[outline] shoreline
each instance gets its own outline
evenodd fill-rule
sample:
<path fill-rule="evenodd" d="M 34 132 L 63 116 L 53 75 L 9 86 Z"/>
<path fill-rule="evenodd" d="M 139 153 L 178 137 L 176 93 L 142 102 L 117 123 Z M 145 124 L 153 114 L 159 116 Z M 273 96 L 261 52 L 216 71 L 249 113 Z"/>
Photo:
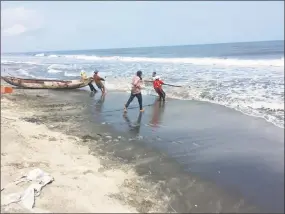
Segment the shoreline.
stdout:
<path fill-rule="evenodd" d="M 157 200 L 161 201 L 160 207 L 165 207 L 167 212 L 257 212 L 257 208 L 244 199 L 240 193 L 233 190 L 231 194 L 216 185 L 214 181 L 200 177 L 199 173 L 191 172 L 186 172 L 183 165 L 168 155 L 166 151 L 161 150 L 160 145 L 164 144 L 157 139 L 152 142 L 148 142 L 144 136 L 138 136 L 138 132 L 133 126 L 137 113 L 136 109 L 130 109 L 128 115 L 131 120 L 131 127 L 127 128 L 133 131 L 126 131 L 126 122 L 122 121 L 121 111 L 110 112 L 116 100 L 114 96 L 121 100 L 124 96 L 128 97 L 128 94 L 123 95 L 110 93 L 106 95 L 106 101 L 102 103 L 100 100 L 90 99 L 85 90 L 75 90 L 71 92 L 57 91 L 29 90 L 24 90 L 24 95 L 22 90 L 15 90 L 14 94 L 5 96 L 14 102 L 18 102 L 23 111 L 33 111 L 33 114 L 25 116 L 21 114 L 21 120 L 25 120 L 36 124 L 44 124 L 51 130 L 79 138 L 84 145 L 89 147 L 89 152 L 94 155 L 102 157 L 101 163 L 105 169 L 120 168 L 124 165 L 127 169 L 135 171 L 136 179 L 140 180 L 140 184 L 134 186 L 144 184 L 145 191 L 155 192 L 156 196 L 147 202 L 144 209 L 141 203 L 135 199 L 143 194 L 141 191 L 136 190 L 137 195 L 133 195 L 129 198 L 116 198 L 120 201 L 124 201 L 128 204 L 134 204 L 139 212 L 143 212 L 150 209 L 152 203 L 157 203 Z M 139 132 L 149 129 L 144 122 L 150 113 L 148 108 L 147 110 L 143 117 Z M 196 136 L 203 124 L 197 123 L 193 123 L 190 127 L 197 129 Z M 155 137 L 160 134 L 159 128 L 149 136 Z M 153 102 L 154 97 L 150 98 L 145 97 L 146 104 Z M 203 103 L 193 104 L 192 110 L 195 110 L 195 104 L 199 108 L 203 106 Z M 158 120 L 165 120 L 163 113 Z M 188 104 L 185 104 L 183 108 L 189 109 Z M 170 106 L 174 104 L 169 101 L 166 104 Z M 212 127 L 215 124 L 211 122 L 208 127 Z M 174 126 L 178 125 L 172 120 Z M 175 144 L 178 149 L 180 144 Z M 157 108 L 154 106 L 150 106 L 149 108 Z M 178 115 L 180 112 L 172 112 Z M 153 147 L 156 143 L 159 147 Z M 171 144 L 165 144 L 166 147 Z M 143 198 L 147 198 L 145 194 Z M 165 111 L 168 111 L 167 106 Z"/>

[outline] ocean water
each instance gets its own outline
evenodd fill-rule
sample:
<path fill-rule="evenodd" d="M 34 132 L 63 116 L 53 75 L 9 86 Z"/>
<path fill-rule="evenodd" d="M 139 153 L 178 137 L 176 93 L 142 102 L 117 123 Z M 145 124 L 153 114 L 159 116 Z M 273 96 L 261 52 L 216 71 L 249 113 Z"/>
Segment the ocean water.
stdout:
<path fill-rule="evenodd" d="M 142 70 L 145 79 L 149 79 L 154 70 L 166 83 L 183 86 L 179 88 L 164 86 L 167 96 L 175 99 L 204 101 L 222 105 L 255 117 L 261 117 L 279 127 L 284 128 L 284 41 L 271 41 L 265 42 L 230 43 L 224 44 L 177 46 L 167 47 L 134 48 L 120 49 L 96 50 L 62 51 L 55 51 L 31 53 L 1 53 L 1 69 L 2 75 L 15 75 L 20 77 L 62 79 L 78 79 L 82 69 L 91 76 L 95 69 L 99 70 L 102 77 L 106 77 L 106 84 L 107 91 L 124 91 L 129 93 L 131 79 L 137 70 Z M 152 87 L 146 85 L 143 94 L 154 94 Z"/>

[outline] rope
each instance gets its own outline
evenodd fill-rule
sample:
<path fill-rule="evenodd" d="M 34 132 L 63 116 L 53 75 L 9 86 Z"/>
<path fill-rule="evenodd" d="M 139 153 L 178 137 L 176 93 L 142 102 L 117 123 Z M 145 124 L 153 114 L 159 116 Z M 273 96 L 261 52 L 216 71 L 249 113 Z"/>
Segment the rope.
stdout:
<path fill-rule="evenodd" d="M 123 109 L 121 108 L 119 109 L 109 110 L 100 112 L 101 114 L 106 113 L 114 112 L 119 111 L 123 111 Z M 143 107 L 153 106 L 155 104 L 146 104 L 148 105 L 143 105 Z M 135 109 L 140 107 L 138 106 L 136 107 L 130 107 L 127 109 Z"/>

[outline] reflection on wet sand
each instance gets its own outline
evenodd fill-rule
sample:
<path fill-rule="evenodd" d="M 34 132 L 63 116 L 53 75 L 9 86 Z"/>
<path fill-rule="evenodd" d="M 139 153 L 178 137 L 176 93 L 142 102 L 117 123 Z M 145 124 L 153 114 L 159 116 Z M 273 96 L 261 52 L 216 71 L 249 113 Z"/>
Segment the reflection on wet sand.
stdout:
<path fill-rule="evenodd" d="M 146 108 L 140 123 L 138 118 L 138 126 L 134 127 L 139 113 L 135 102 L 136 109 L 128 111 L 128 115 L 132 122 L 126 117 L 122 117 L 122 108 L 118 112 L 114 105 L 128 98 L 128 94 L 122 93 L 109 93 L 104 104 L 103 111 L 96 120 L 91 121 L 96 124 L 101 121 L 118 131 L 120 136 L 124 136 L 131 141 L 125 140 L 120 144 L 110 145 L 112 151 L 129 161 L 135 157 L 142 160 L 136 160 L 137 170 L 141 176 L 151 172 L 150 178 L 156 183 L 165 181 L 164 189 L 170 189 L 173 197 L 172 207 L 178 212 L 233 212 L 237 213 L 254 212 L 261 210 L 265 212 L 284 212 L 284 150 L 283 131 L 260 119 L 252 118 L 222 106 L 195 101 L 170 100 L 166 103 L 155 102 L 153 97 L 144 96 L 144 103 L 154 103 Z M 167 157 L 171 163 L 173 159 L 177 165 L 168 165 L 166 160 L 159 157 Z M 185 176 L 181 174 L 180 169 L 185 172 Z M 142 148 L 145 144 L 148 152 Z M 258 207 L 257 211 L 252 207 Z M 163 105 L 167 105 L 166 110 Z M 139 144 L 136 140 L 140 140 Z"/>
<path fill-rule="evenodd" d="M 142 116 L 142 112 L 140 112 L 138 117 L 136 123 L 133 124 L 130 120 L 127 114 L 125 114 L 127 113 L 123 114 L 123 117 L 127 123 L 128 124 L 130 133 L 133 133 L 135 135 L 139 135 L 140 131 L 141 123 Z"/>
<path fill-rule="evenodd" d="M 150 125 L 153 127 L 157 128 L 160 124 L 162 121 L 162 116 L 164 112 L 165 108 L 165 102 L 162 102 L 158 100 L 156 100 L 154 105 L 153 106 L 153 113 L 152 118 L 150 122 Z"/>
<path fill-rule="evenodd" d="M 93 91 L 91 91 L 89 95 L 90 97 L 94 97 L 96 93 Z"/>
<path fill-rule="evenodd" d="M 95 110 L 100 113 L 102 112 L 103 104 L 105 100 L 105 94 L 102 94 L 100 98 L 100 99 L 97 100 L 95 104 Z"/>

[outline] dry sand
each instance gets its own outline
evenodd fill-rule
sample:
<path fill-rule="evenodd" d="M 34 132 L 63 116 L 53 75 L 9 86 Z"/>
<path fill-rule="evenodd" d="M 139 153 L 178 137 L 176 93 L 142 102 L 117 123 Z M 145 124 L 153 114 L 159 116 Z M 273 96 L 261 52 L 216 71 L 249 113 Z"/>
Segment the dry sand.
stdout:
<path fill-rule="evenodd" d="M 142 208 L 146 206 L 142 198 L 146 197 L 148 190 L 142 191 L 138 191 L 133 187 L 134 181 L 137 181 L 136 186 L 140 184 L 138 175 L 130 168 L 114 168 L 107 170 L 101 170 L 102 166 L 100 158 L 90 154 L 88 146 L 82 144 L 82 139 L 49 129 L 45 124 L 36 124 L 22 120 L 23 117 L 32 117 L 35 113 L 33 109 L 29 109 L 22 104 L 9 99 L 6 99 L 14 95 L 1 95 L 1 189 L 19 177 L 24 173 L 36 168 L 39 168 L 47 172 L 54 177 L 54 181 L 43 188 L 41 195 L 35 199 L 35 207 L 50 212 L 102 212 L 125 213 L 148 211 L 146 212 L 160 211 L 155 203 L 155 198 L 148 199 L 154 203 L 149 203 L 147 211 Z M 23 191 L 26 186 L 20 185 L 14 185 L 1 191 L 1 198 L 11 192 Z M 19 212 L 28 211 L 14 203 L 5 207 L 1 207 L 1 211 L 12 212 Z"/>

